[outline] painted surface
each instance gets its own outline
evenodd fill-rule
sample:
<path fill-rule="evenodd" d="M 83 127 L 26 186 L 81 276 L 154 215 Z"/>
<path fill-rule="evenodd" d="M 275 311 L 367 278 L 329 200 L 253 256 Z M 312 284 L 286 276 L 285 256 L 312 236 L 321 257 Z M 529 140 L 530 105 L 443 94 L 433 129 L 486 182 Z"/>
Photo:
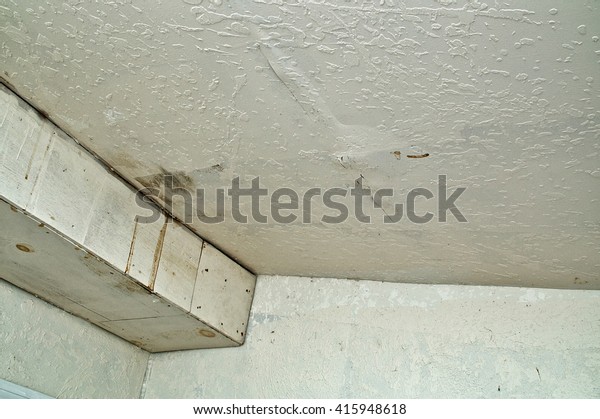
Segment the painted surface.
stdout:
<path fill-rule="evenodd" d="M 58 398 L 139 398 L 148 358 L 148 353 L 88 323 L 44 302 L 0 279 L 0 374 L 0 378 Z"/>
<path fill-rule="evenodd" d="M 301 192 L 311 187 L 349 187 L 361 174 L 365 186 L 395 188 L 400 199 L 383 203 L 387 214 L 414 187 L 435 188 L 438 174 L 448 174 L 449 188 L 468 187 L 457 204 L 469 222 L 461 225 L 449 214 L 450 222 L 415 225 L 405 219 L 395 225 L 383 224 L 383 210 L 372 210 L 377 221 L 366 225 L 353 220 L 340 225 L 255 223 L 193 224 L 196 232 L 256 272 L 401 281 L 511 285 L 574 288 L 599 288 L 600 217 L 599 114 L 600 5 L 599 1 L 525 0 L 487 3 L 469 0 L 379 1 L 311 1 L 181 0 L 149 5 L 144 0 L 85 2 L 0 0 L 1 75 L 18 90 L 136 185 L 151 184 L 163 172 L 174 173 L 186 189 L 206 188 L 210 198 L 216 187 L 227 187 L 236 174 L 245 186 L 257 175 L 265 188 L 289 187 Z M 317 204 L 316 217 L 333 212 Z M 421 203 L 418 210 L 427 211 L 434 206 Z M 409 160 L 408 155 L 428 156 Z"/>
<path fill-rule="evenodd" d="M 193 351 L 151 355 L 145 388 L 145 397 L 221 398 L 303 398 L 341 397 L 390 398 L 450 397 L 499 398 L 524 397 L 529 398 L 600 397 L 600 291 L 552 290 L 488 287 L 400 284 L 364 281 L 259 276 L 257 285 L 248 338 L 243 348 Z"/>

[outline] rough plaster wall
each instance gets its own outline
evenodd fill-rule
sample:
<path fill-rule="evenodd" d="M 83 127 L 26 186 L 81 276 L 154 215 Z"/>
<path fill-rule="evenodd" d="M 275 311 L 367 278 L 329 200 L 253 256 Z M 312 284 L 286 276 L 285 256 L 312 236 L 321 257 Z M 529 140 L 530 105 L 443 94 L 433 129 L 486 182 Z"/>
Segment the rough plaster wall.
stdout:
<path fill-rule="evenodd" d="M 140 393 L 148 358 L 148 353 L 88 323 L 46 303 L 0 279 L 0 378 L 10 381 L 54 397 L 65 398 L 138 398 Z"/>
<path fill-rule="evenodd" d="M 468 187 L 458 203 L 469 223 L 413 225 L 405 219 L 396 225 L 383 224 L 383 211 L 376 209 L 372 225 L 349 221 L 341 225 L 253 223 L 194 224 L 196 231 L 258 273 L 312 276 L 338 276 L 379 280 L 599 289 L 600 170 L 598 163 L 600 120 L 599 68 L 600 2 L 596 0 L 519 0 L 482 2 L 474 0 L 391 0 L 313 1 L 181 0 L 149 5 L 145 0 L 124 1 L 0 0 L 0 75 L 133 182 L 146 183 L 165 171 L 178 173 L 186 188 L 207 188 L 211 202 L 216 187 L 229 187 L 232 177 L 240 174 L 245 187 L 255 175 L 269 188 L 349 187 L 362 174 L 364 186 L 396 189 L 398 199 L 383 202 L 389 214 L 414 186 L 436 189 L 437 174 L 447 174 L 450 188 Z M 337 213 L 316 204 L 315 217 Z M 433 200 L 417 209 L 435 211 Z M 428 153 L 428 158 L 410 159 L 405 155 Z"/>
<path fill-rule="evenodd" d="M 521 397 L 600 397 L 600 292 L 487 287 L 396 284 L 362 281 L 259 276 L 247 342 L 242 348 L 180 352 L 151 355 L 145 397 L 225 398 L 230 397 L 478 397 L 492 398 Z"/>

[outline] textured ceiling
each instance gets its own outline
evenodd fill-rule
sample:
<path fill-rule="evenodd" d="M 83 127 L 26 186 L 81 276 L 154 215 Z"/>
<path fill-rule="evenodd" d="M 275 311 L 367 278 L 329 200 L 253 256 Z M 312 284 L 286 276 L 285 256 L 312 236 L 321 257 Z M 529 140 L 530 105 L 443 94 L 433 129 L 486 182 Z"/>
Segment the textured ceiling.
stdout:
<path fill-rule="evenodd" d="M 153 2 L 135 1 L 0 1 L 0 51 L 2 76 L 12 87 L 137 186 L 152 184 L 161 173 L 174 173 L 181 187 L 207 189 L 208 212 L 214 211 L 214 187 L 227 187 L 237 175 L 245 187 L 256 176 L 266 188 L 288 187 L 300 192 L 313 187 L 352 187 L 358 178 L 364 188 L 393 188 L 398 198 L 384 200 L 383 207 L 365 211 L 374 217 L 368 225 L 352 218 L 338 225 L 319 222 L 321 215 L 338 213 L 315 203 L 312 223 L 237 223 L 228 215 L 224 223 L 210 225 L 195 219 L 192 228 L 257 273 L 344 277 L 409 282 L 465 283 L 600 289 L 600 5 L 598 1 L 530 1 L 484 2 L 455 0 L 307 1 L 259 1 L 193 0 Z M 450 212 L 446 222 L 413 223 L 405 217 L 397 223 L 384 223 L 384 213 L 391 214 L 412 188 L 428 188 L 437 196 L 438 175 L 447 175 L 449 189 L 467 188 L 455 203 L 468 222 L 460 224 Z M 436 212 L 436 199 L 417 199 L 417 213 Z M 180 206 L 174 215 L 183 216 Z"/>

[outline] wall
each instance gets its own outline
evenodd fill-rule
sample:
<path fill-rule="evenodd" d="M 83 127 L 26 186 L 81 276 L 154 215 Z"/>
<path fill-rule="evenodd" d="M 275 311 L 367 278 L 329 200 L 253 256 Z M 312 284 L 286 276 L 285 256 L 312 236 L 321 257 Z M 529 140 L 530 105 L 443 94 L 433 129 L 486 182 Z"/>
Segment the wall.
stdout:
<path fill-rule="evenodd" d="M 341 397 L 389 398 L 444 397 L 525 398 L 600 397 L 600 291 L 586 291 L 462 286 L 416 285 L 344 280 L 259 276 L 247 341 L 242 348 L 177 352 L 151 355 L 144 397 L 224 398 Z"/>
<path fill-rule="evenodd" d="M 88 323 L 46 303 L 0 279 L 0 378 L 55 397 L 64 398 L 135 398 L 139 397 L 147 363 L 148 353 Z"/>

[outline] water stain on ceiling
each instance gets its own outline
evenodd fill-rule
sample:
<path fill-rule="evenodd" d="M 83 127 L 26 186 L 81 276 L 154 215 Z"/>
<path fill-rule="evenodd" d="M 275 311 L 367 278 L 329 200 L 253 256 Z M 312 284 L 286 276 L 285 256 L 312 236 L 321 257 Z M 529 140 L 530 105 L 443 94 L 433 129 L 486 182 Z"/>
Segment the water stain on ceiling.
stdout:
<path fill-rule="evenodd" d="M 535 1 L 485 2 L 456 0 L 402 1 L 268 1 L 184 0 L 151 5 L 137 0 L 96 2 L 48 1 L 4 1 L 0 9 L 1 69 L 8 84 L 138 187 L 158 182 L 156 174 L 173 173 L 192 191 L 202 187 L 209 197 L 237 177 L 247 187 L 257 176 L 265 189 L 290 188 L 300 193 L 311 188 L 350 188 L 357 179 L 373 190 L 391 187 L 397 196 L 367 210 L 371 224 L 351 218 L 342 224 L 325 224 L 319 219 L 330 211 L 316 200 L 311 223 L 280 224 L 272 220 L 239 224 L 227 216 L 224 223 L 208 224 L 196 220 L 191 228 L 257 273 L 341 277 L 409 282 L 483 284 L 600 289 L 600 97 L 600 3 L 592 2 Z M 405 217 L 397 223 L 384 222 L 413 188 L 427 188 L 437 195 L 439 175 L 446 175 L 449 191 L 466 188 L 456 204 L 469 222 L 461 223 L 449 214 L 446 222 L 413 223 Z M 415 203 L 418 214 L 439 210 L 434 199 L 419 198 Z M 207 199 L 207 212 L 216 211 L 215 200 Z M 353 210 L 353 197 L 344 200 Z"/>

